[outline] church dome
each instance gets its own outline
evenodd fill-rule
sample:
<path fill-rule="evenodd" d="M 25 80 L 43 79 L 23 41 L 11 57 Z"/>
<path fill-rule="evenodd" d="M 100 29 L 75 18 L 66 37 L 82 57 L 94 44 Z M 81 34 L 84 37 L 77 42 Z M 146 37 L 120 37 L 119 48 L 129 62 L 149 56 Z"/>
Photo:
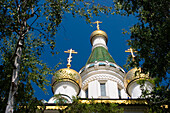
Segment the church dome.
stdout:
<path fill-rule="evenodd" d="M 105 38 L 106 42 L 107 45 L 108 37 L 106 33 L 106 32 L 103 31 L 99 29 L 97 30 L 96 30 L 91 33 L 90 40 L 90 41 L 92 45 L 93 38 L 96 36 L 103 36 Z"/>
<path fill-rule="evenodd" d="M 86 64 L 95 63 L 95 61 L 99 62 L 100 61 L 106 61 L 114 63 L 116 63 L 108 51 L 108 50 L 103 47 L 99 46 L 101 47 L 98 47 L 94 48 L 87 62 L 86 63 Z"/>
<path fill-rule="evenodd" d="M 80 87 L 82 82 L 80 74 L 76 71 L 72 69 L 67 68 L 63 68 L 63 69 L 58 70 L 52 78 L 52 86 L 57 82 L 68 81 L 73 83 L 79 86 Z"/>
<path fill-rule="evenodd" d="M 138 80 L 146 78 L 147 80 L 149 78 L 149 74 L 147 74 L 141 73 L 141 68 L 134 68 L 129 71 L 128 72 L 125 76 L 124 80 L 124 84 L 127 91 L 128 93 L 128 86 L 132 83 Z"/>

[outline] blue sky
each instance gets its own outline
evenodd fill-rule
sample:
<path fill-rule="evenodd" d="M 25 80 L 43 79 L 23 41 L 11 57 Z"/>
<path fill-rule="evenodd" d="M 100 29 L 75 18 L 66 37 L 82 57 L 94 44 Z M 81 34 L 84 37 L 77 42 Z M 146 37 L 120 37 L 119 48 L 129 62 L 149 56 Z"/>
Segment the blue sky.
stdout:
<path fill-rule="evenodd" d="M 52 56 L 48 47 L 45 48 L 45 52 L 42 57 L 43 62 L 47 63 L 49 67 L 54 67 L 58 62 L 62 62 L 62 65 L 57 69 L 66 68 L 67 62 L 68 54 L 67 54 L 63 52 L 71 48 L 75 50 L 79 54 L 73 54 L 73 56 L 71 64 L 71 68 L 79 72 L 79 71 L 86 63 L 90 55 L 92 47 L 90 43 L 90 36 L 93 31 L 96 30 L 96 25 L 90 24 L 87 24 L 85 20 L 83 18 L 79 17 L 73 18 L 71 14 L 65 14 L 62 21 L 57 34 L 55 38 L 56 40 L 56 49 L 59 53 L 59 54 Z M 93 22 L 97 20 L 101 21 L 104 23 L 100 24 L 100 29 L 106 32 L 108 36 L 108 45 L 107 43 L 109 53 L 110 53 L 115 61 L 119 66 L 123 67 L 124 64 L 126 64 L 126 60 L 129 54 L 131 53 L 125 53 L 125 51 L 129 48 L 127 45 L 127 40 L 129 39 L 129 35 L 123 35 L 122 33 L 122 29 L 126 29 L 127 30 L 133 25 L 137 22 L 136 18 L 132 16 L 126 17 L 127 16 L 113 15 L 103 15 L 103 14 L 99 17 L 94 17 L 92 20 Z M 47 95 L 36 86 L 34 84 L 35 92 L 35 96 L 39 99 L 44 99 L 48 101 L 53 95 L 52 91 L 51 90 L 51 86 L 47 86 Z M 49 76 L 48 79 L 51 80 L 52 76 Z M 93 27 L 89 26 L 93 25 Z"/>

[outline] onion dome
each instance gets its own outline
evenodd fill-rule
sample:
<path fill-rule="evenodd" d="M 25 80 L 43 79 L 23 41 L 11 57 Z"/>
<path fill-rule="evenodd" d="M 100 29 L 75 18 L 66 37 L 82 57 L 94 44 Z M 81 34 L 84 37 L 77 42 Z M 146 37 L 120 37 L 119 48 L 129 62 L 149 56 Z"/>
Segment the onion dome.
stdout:
<path fill-rule="evenodd" d="M 52 78 L 52 89 L 54 93 L 53 85 L 54 87 L 55 85 L 56 84 L 60 82 L 70 82 L 74 84 L 79 87 L 79 90 L 77 96 L 79 94 L 82 81 L 81 78 L 80 74 L 76 71 L 72 69 L 68 68 L 65 68 L 58 70 Z"/>
<path fill-rule="evenodd" d="M 141 68 L 134 68 L 129 71 L 128 72 L 125 76 L 124 80 L 124 84 L 127 92 L 128 94 L 129 95 L 130 95 L 129 90 L 129 86 L 138 80 L 144 79 L 148 79 L 149 78 L 149 74 L 147 74 L 141 73 Z"/>
<path fill-rule="evenodd" d="M 108 41 L 108 37 L 106 33 L 106 32 L 103 31 L 99 29 L 96 30 L 91 33 L 90 40 L 90 41 L 93 46 L 93 43 L 94 37 L 99 36 L 101 36 L 105 38 L 106 45 Z"/>

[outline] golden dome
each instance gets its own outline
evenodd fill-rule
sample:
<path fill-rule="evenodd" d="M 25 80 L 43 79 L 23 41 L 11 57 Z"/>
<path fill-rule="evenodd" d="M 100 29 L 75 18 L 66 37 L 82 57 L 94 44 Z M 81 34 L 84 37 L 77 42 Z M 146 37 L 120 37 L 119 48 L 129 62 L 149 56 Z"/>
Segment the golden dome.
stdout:
<path fill-rule="evenodd" d="M 92 43 L 93 37 L 97 36 L 101 36 L 105 37 L 106 41 L 106 43 L 107 45 L 108 37 L 106 33 L 106 32 L 103 31 L 99 29 L 94 31 L 93 31 L 90 37 L 90 41 L 92 45 Z"/>
<path fill-rule="evenodd" d="M 137 80 L 146 78 L 147 80 L 149 78 L 149 74 L 147 74 L 141 73 L 141 68 L 134 68 L 129 71 L 128 72 L 125 76 L 124 80 L 124 84 L 127 91 L 127 89 L 129 84 L 131 84 L 131 83 L 136 81 Z"/>
<path fill-rule="evenodd" d="M 65 81 L 69 81 L 79 86 L 80 88 L 81 86 L 81 84 L 82 82 L 80 74 L 76 71 L 72 69 L 67 68 L 63 68 L 63 69 L 58 70 L 52 78 L 52 86 L 57 82 Z"/>

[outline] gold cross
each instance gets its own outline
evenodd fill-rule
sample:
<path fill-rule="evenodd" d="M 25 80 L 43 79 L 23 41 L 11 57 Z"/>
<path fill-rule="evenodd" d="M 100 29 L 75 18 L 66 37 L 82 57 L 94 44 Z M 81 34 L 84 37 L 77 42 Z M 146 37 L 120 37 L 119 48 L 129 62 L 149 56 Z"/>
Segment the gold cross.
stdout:
<path fill-rule="evenodd" d="M 64 51 L 64 53 L 69 53 L 69 56 L 67 60 L 68 61 L 67 68 L 70 68 L 71 66 L 71 64 L 70 64 L 72 60 L 71 61 L 72 56 L 71 55 L 72 53 L 76 54 L 78 53 L 73 50 L 71 49 L 67 51 Z"/>
<path fill-rule="evenodd" d="M 93 22 L 93 24 L 97 24 L 97 30 L 99 30 L 99 23 L 103 23 L 99 21 L 95 21 L 97 22 Z"/>
<path fill-rule="evenodd" d="M 130 49 L 124 51 L 126 52 L 130 52 L 132 56 L 133 61 L 135 57 L 135 56 L 133 52 L 137 52 L 138 51 L 134 51 L 131 47 Z"/>

